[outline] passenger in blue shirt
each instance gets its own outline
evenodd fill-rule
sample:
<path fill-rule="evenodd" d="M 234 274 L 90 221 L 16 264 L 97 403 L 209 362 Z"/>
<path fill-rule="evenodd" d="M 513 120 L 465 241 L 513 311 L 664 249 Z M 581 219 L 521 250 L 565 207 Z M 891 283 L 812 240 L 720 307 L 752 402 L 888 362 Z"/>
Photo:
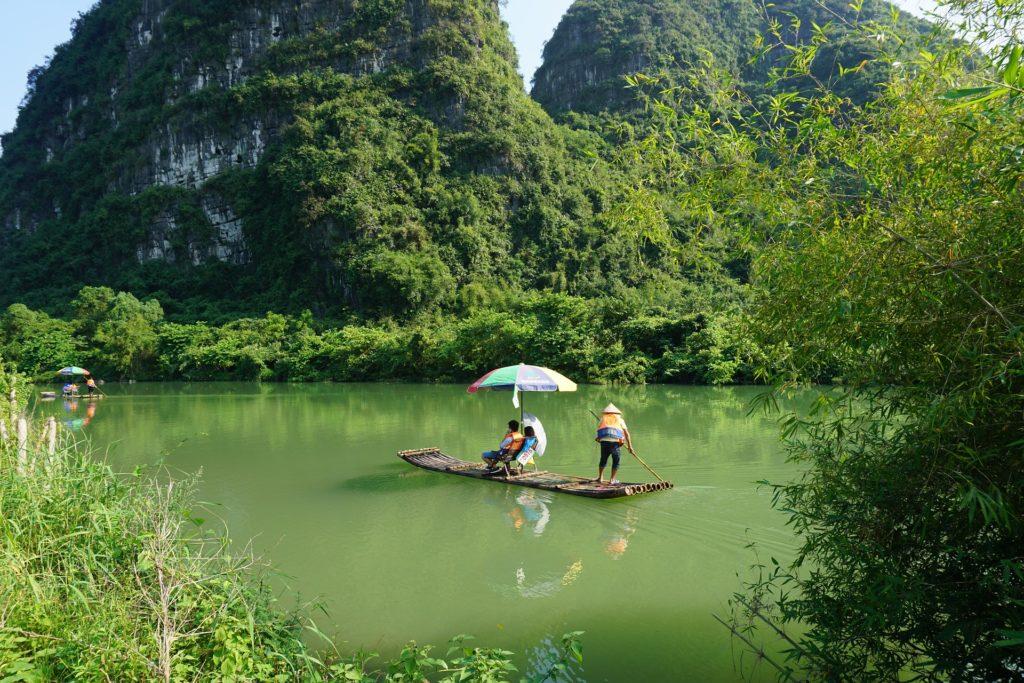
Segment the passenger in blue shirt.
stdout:
<path fill-rule="evenodd" d="M 536 454 L 536 449 L 538 445 L 538 439 L 536 435 L 534 427 L 528 425 L 524 430 L 524 440 L 522 446 L 516 459 L 519 465 L 519 471 L 522 472 L 526 465 L 533 461 Z"/>

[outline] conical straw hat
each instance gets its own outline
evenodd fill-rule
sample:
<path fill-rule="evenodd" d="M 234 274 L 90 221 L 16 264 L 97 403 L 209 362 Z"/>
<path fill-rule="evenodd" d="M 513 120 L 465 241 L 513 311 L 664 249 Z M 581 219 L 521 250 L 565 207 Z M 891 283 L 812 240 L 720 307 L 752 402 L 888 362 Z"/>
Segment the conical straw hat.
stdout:
<path fill-rule="evenodd" d="M 601 412 L 604 414 L 616 414 L 621 415 L 622 413 L 612 402 Z"/>

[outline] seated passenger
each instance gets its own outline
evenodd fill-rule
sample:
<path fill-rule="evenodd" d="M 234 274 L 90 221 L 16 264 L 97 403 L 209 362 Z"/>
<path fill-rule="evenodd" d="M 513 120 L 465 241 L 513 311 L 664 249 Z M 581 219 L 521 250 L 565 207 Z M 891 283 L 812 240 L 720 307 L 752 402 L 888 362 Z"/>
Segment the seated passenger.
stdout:
<path fill-rule="evenodd" d="M 78 385 L 73 383 L 69 382 L 63 386 L 63 396 L 75 396 L 78 392 Z"/>
<path fill-rule="evenodd" d="M 517 420 L 511 420 L 508 424 L 509 431 L 504 437 L 497 451 L 488 451 L 483 453 L 482 457 L 489 469 L 495 469 L 498 463 L 504 461 L 506 462 L 519 453 L 522 447 L 524 436 L 518 432 L 520 425 Z"/>
<path fill-rule="evenodd" d="M 528 466 L 534 459 L 538 443 L 538 439 L 533 426 L 527 426 L 524 430 L 524 438 L 521 449 L 515 459 L 518 464 L 519 471 L 521 474 L 527 464 Z"/>

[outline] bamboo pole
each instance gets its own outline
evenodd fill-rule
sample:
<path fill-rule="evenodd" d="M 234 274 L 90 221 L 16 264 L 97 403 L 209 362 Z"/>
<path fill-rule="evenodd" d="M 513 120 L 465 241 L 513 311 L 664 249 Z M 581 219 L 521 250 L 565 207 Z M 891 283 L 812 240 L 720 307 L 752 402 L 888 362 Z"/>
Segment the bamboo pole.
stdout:
<path fill-rule="evenodd" d="M 47 419 L 46 430 L 47 452 L 50 456 L 54 456 L 56 452 L 57 432 L 57 425 L 56 420 L 52 415 Z"/>
<path fill-rule="evenodd" d="M 10 382 L 9 405 L 10 419 L 13 425 L 17 417 L 17 404 L 16 381 L 17 379 L 16 375 L 10 375 Z"/>
<path fill-rule="evenodd" d="M 17 436 L 17 463 L 18 473 L 23 476 L 27 474 L 28 470 L 28 424 L 26 418 L 18 418 L 16 428 Z"/>

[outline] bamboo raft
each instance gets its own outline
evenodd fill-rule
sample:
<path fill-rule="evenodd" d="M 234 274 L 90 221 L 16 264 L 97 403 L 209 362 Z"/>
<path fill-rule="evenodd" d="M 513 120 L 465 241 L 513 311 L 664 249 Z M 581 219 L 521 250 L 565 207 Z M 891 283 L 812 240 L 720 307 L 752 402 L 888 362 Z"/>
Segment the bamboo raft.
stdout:
<path fill-rule="evenodd" d="M 445 454 L 437 448 L 402 451 L 397 455 L 409 464 L 425 469 L 437 472 L 563 493 L 591 498 L 604 499 L 621 498 L 671 489 L 675 486 L 671 482 L 639 483 L 599 484 L 590 479 L 544 471 L 527 472 L 510 476 L 488 472 L 482 463 L 473 463 L 457 459 Z"/>

